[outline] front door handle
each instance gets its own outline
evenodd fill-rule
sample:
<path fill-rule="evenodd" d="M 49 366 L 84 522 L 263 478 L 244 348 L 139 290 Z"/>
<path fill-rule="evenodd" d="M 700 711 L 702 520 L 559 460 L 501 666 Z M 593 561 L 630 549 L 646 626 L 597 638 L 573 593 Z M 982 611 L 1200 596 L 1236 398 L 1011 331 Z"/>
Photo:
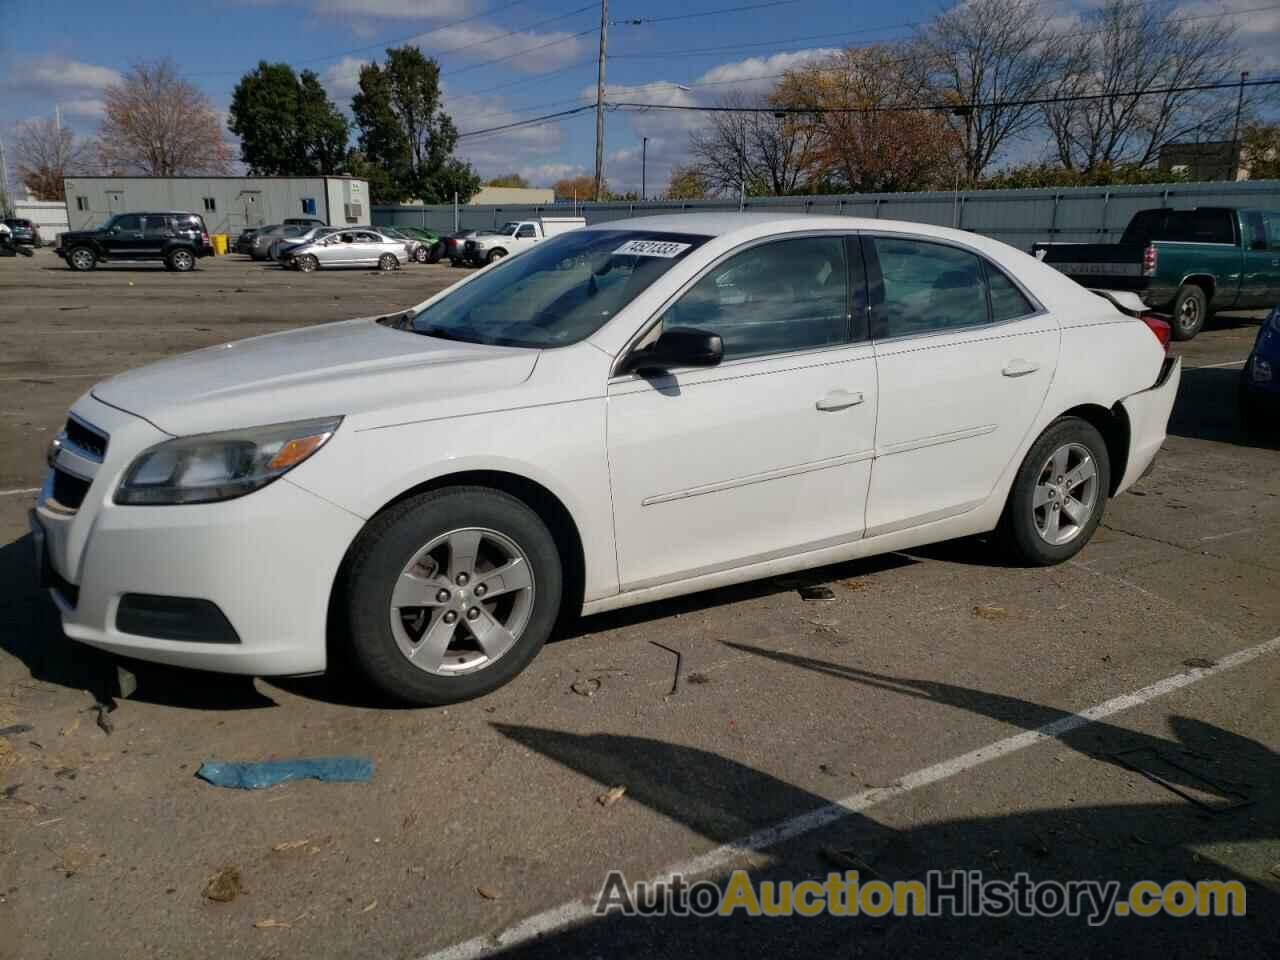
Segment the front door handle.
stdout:
<path fill-rule="evenodd" d="M 1034 373 L 1039 369 L 1039 364 L 1019 358 L 1011 361 L 1003 368 L 1002 374 L 1007 377 L 1019 377 L 1028 375 Z"/>
<path fill-rule="evenodd" d="M 841 389 L 832 391 L 816 403 L 816 408 L 821 411 L 836 411 L 860 404 L 864 402 L 864 396 L 862 392 L 851 392 Z"/>

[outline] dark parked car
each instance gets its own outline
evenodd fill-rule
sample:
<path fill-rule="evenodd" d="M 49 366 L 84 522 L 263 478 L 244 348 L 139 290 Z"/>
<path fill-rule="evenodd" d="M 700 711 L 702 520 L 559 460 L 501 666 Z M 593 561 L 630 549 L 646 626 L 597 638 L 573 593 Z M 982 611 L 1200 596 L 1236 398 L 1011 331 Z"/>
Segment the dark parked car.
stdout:
<path fill-rule="evenodd" d="M 452 234 L 444 239 L 444 254 L 449 260 L 451 265 L 455 267 L 463 266 L 466 262 L 465 245 L 466 241 L 481 235 L 491 235 L 497 232 L 492 230 L 467 230 Z"/>
<path fill-rule="evenodd" d="M 38 248 L 43 245 L 43 241 L 35 224 L 30 220 L 19 218 L 10 218 L 3 221 L 10 229 L 12 236 L 12 240 L 15 245 L 28 245 Z"/>
<path fill-rule="evenodd" d="M 1255 428 L 1269 428 L 1275 432 L 1280 424 L 1277 414 L 1280 410 L 1280 305 L 1272 310 L 1260 329 L 1250 354 L 1241 372 L 1240 387 L 1240 398 L 1247 421 Z"/>
<path fill-rule="evenodd" d="M 292 218 L 286 218 L 282 221 L 283 225 L 304 227 L 308 230 L 317 227 L 328 226 L 325 221 L 317 217 L 296 217 Z"/>
<path fill-rule="evenodd" d="M 205 223 L 199 215 L 186 212 L 118 213 L 98 229 L 61 233 L 55 253 L 64 259 L 71 269 L 79 271 L 91 270 L 100 262 L 125 261 L 162 261 L 167 269 L 180 272 L 192 271 L 198 259 L 214 253 Z"/>

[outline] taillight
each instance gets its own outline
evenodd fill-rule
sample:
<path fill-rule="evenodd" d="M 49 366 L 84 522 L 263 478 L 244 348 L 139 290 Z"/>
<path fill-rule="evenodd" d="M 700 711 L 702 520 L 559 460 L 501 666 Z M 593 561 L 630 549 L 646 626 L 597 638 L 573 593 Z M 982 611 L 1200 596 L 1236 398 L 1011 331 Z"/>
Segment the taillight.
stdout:
<path fill-rule="evenodd" d="M 1142 314 L 1139 318 L 1148 326 L 1163 348 L 1167 351 L 1171 340 L 1171 325 L 1163 319 L 1157 316 L 1149 314 Z"/>
<path fill-rule="evenodd" d="M 1152 276 L 1156 273 L 1157 263 L 1157 249 L 1152 245 L 1147 245 L 1143 254 L 1143 272 L 1144 276 Z"/>
<path fill-rule="evenodd" d="M 202 232 L 201 239 L 202 245 L 208 246 L 210 244 L 210 240 L 209 236 L 207 232 Z"/>

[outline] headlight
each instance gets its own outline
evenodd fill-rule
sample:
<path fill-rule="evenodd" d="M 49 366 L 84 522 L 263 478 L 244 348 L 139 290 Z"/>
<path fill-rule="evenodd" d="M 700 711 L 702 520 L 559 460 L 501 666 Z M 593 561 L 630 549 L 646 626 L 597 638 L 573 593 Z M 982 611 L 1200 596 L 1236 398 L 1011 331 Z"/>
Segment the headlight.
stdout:
<path fill-rule="evenodd" d="M 1269 319 L 1268 325 L 1273 332 L 1280 334 L 1280 306 L 1273 308 L 1273 310 Z"/>
<path fill-rule="evenodd" d="M 341 416 L 179 438 L 155 446 L 141 453 L 130 466 L 114 498 L 118 505 L 167 505 L 216 502 L 242 496 L 271 483 L 320 449 L 338 428 Z"/>

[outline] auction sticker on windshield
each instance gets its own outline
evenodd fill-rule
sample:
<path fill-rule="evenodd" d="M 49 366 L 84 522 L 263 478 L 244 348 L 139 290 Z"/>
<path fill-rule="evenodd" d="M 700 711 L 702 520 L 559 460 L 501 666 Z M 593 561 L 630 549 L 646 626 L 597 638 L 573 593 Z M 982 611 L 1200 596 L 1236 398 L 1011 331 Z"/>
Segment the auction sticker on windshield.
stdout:
<path fill-rule="evenodd" d="M 667 241 L 647 240 L 630 240 L 614 251 L 614 255 L 635 255 L 665 258 L 675 258 L 690 248 L 692 244 Z"/>

